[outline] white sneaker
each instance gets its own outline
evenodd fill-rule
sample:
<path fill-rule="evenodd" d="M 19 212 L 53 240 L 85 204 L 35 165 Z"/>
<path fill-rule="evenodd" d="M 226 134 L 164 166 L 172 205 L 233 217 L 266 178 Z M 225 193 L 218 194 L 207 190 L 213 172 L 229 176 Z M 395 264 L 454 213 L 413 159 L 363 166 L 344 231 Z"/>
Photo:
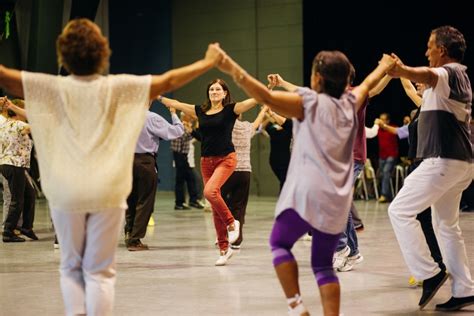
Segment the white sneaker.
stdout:
<path fill-rule="evenodd" d="M 339 272 L 347 272 L 353 270 L 354 266 L 354 264 L 346 258 L 343 264 L 337 267 L 336 270 Z"/>
<path fill-rule="evenodd" d="M 350 254 L 350 248 L 351 247 L 347 246 L 343 249 L 335 252 L 333 258 L 333 267 L 338 270 L 345 265 L 349 254 Z"/>
<path fill-rule="evenodd" d="M 229 247 L 226 252 L 221 251 L 218 259 L 215 263 L 216 266 L 222 266 L 226 265 L 227 261 L 232 257 L 233 253 L 233 252 L 232 248 Z"/>
<path fill-rule="evenodd" d="M 301 302 L 298 303 L 294 308 L 288 307 L 288 315 L 290 316 L 294 316 L 309 315 L 309 313 L 308 311 L 303 304 L 302 300 Z"/>
<path fill-rule="evenodd" d="M 302 240 L 305 241 L 312 241 L 312 236 L 307 233 L 304 235 L 303 234 Z"/>
<path fill-rule="evenodd" d="M 355 265 L 360 263 L 364 260 L 363 256 L 359 253 L 356 255 L 347 257 L 343 265 L 337 268 L 337 271 L 342 272 L 347 272 L 353 270 L 353 269 Z"/>
<path fill-rule="evenodd" d="M 351 262 L 353 265 L 358 264 L 362 262 L 363 262 L 364 258 L 360 253 L 356 254 L 358 255 L 350 256 L 346 259 Z"/>
<path fill-rule="evenodd" d="M 235 243 L 239 237 L 240 233 L 240 223 L 238 220 L 234 220 L 234 230 L 229 230 L 229 227 L 227 227 L 228 233 L 228 237 L 230 245 L 231 244 Z"/>

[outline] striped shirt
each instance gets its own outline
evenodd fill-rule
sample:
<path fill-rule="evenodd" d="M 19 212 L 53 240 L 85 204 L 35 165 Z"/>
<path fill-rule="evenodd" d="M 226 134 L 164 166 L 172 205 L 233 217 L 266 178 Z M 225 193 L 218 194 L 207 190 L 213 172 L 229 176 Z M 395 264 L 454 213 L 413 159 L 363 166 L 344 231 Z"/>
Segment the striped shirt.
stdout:
<path fill-rule="evenodd" d="M 437 68 L 432 69 L 438 74 L 438 80 L 436 86 L 428 88 L 424 91 L 419 118 L 418 129 L 418 135 L 417 158 L 436 158 L 436 157 L 460 160 L 471 162 L 473 156 L 472 147 L 470 140 L 470 129 L 469 125 L 471 114 L 472 94 L 471 85 L 466 72 L 466 67 L 458 63 L 450 63 Z"/>

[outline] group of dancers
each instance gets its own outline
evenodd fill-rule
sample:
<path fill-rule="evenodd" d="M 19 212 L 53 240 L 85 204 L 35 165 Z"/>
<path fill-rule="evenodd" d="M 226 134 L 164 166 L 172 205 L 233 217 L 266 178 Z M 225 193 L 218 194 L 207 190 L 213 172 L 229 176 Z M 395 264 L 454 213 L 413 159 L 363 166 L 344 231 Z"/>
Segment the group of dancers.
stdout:
<path fill-rule="evenodd" d="M 450 275 L 452 282 L 452 297 L 447 303 L 435 305 L 438 311 L 457 310 L 474 303 L 474 287 L 458 219 L 460 195 L 473 178 L 472 145 L 469 139 L 469 126 L 472 96 L 470 83 L 462 62 L 466 46 L 463 35 L 454 27 L 444 26 L 431 31 L 426 52 L 430 67 L 408 67 L 395 55 L 384 54 L 375 68 L 358 86 L 348 88 L 352 64 L 341 51 L 321 51 L 313 59 L 310 88 L 291 86 L 289 91 L 271 90 L 249 74 L 216 44 L 209 44 L 205 57 L 189 65 L 157 75 L 102 75 L 109 61 L 110 51 L 108 42 L 97 25 L 85 18 L 69 21 L 57 40 L 58 61 L 71 75 L 59 76 L 11 69 L 0 65 L 0 85 L 11 94 L 25 99 L 26 110 L 37 152 L 43 186 L 61 248 L 60 282 L 67 315 L 108 315 L 112 313 L 116 270 L 115 254 L 129 194 L 132 189 L 132 169 L 137 141 L 144 124 L 150 99 L 160 98 L 163 103 L 198 119 L 201 136 L 201 165 L 204 184 L 204 195 L 211 204 L 220 253 L 216 265 L 225 264 L 232 255 L 231 244 L 238 240 L 241 223 L 231 213 L 221 194 L 221 188 L 236 168 L 237 161 L 232 136 L 233 127 L 238 116 L 260 103 L 292 121 L 294 138 L 288 172 L 277 203 L 275 220 L 270 238 L 274 267 L 288 302 L 289 315 L 310 315 L 303 303 L 299 286 L 297 262 L 291 251 L 295 241 L 308 232 L 312 233 L 311 264 L 319 289 L 324 315 L 340 315 L 340 285 L 333 267 L 333 257 L 342 232 L 346 230 L 351 206 L 354 169 L 353 153 L 357 130 L 357 111 L 364 107 L 370 92 L 387 75 L 395 78 L 403 77 L 426 85 L 418 121 L 418 157 L 423 159 L 418 168 L 412 172 L 389 208 L 389 215 L 403 255 L 412 274 L 424 284 L 419 306 L 423 309 Z M 208 101 L 202 106 L 184 103 L 158 96 L 179 88 L 214 67 L 229 75 L 252 99 L 233 103 L 227 84 L 218 79 L 207 86 Z M 445 256 L 446 269 L 442 269 L 432 258 L 416 217 L 431 204 Z"/>

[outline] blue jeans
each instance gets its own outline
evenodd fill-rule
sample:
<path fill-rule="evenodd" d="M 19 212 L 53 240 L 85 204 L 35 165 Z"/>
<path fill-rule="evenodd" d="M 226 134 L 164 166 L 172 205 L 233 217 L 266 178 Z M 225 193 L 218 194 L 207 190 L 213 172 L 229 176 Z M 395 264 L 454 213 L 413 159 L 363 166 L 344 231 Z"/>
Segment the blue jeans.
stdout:
<path fill-rule="evenodd" d="M 393 198 L 392 195 L 390 183 L 392 174 L 396 163 L 396 157 L 389 157 L 385 159 L 379 159 L 379 169 L 381 172 L 382 179 L 381 182 L 381 195 L 385 196 L 386 198 L 390 200 Z"/>
<path fill-rule="evenodd" d="M 346 230 L 341 233 L 338 244 L 335 251 L 339 251 L 343 249 L 348 245 L 351 250 L 349 256 L 353 256 L 359 254 L 358 245 L 358 241 L 357 236 L 352 217 L 352 213 L 350 210 L 347 223 Z M 354 162 L 354 172 L 353 183 L 355 184 L 356 179 L 364 168 L 364 163 Z"/>

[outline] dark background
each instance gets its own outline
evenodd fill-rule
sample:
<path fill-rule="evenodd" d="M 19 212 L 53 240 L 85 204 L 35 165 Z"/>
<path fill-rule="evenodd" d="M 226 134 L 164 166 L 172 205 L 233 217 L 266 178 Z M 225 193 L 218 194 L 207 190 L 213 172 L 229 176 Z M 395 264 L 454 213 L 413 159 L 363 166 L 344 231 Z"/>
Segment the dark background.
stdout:
<path fill-rule="evenodd" d="M 469 1 L 452 0 L 443 2 L 435 1 L 362 1 L 358 2 L 303 0 L 303 56 L 289 56 L 289 58 L 303 58 L 304 84 L 309 86 L 311 63 L 316 53 L 321 50 L 342 50 L 356 67 L 356 85 L 376 66 L 383 53 L 396 53 L 407 65 L 414 66 L 428 65 L 425 53 L 430 31 L 434 28 L 448 24 L 458 28 L 465 36 L 468 48 L 464 62 L 468 67 L 469 78 L 474 78 L 474 25 Z M 173 4 L 172 0 L 139 1 L 109 0 L 109 38 L 112 51 L 110 72 L 142 74 L 149 73 L 161 73 L 172 68 L 172 33 Z M 11 38 L 0 41 L 0 63 L 10 67 L 53 74 L 58 72 L 55 50 L 55 41 L 62 28 L 62 13 L 64 0 L 30 0 L 27 9 L 30 24 L 28 56 L 23 63 L 20 59 L 19 32 L 16 26 L 16 15 L 11 22 Z M 391 114 L 393 123 L 401 126 L 403 117 L 415 107 L 405 94 L 398 79 L 394 79 L 381 94 L 372 99 L 367 110 L 366 126 L 372 126 L 373 121 L 383 111 Z M 93 18 L 100 0 L 73 0 L 71 17 L 82 16 Z M 171 164 L 172 159 L 168 142 L 162 142 L 158 161 L 162 179 L 173 179 Z M 376 165 L 378 146 L 376 138 L 368 141 L 368 156 Z M 0 0 L 0 11 L 13 9 L 16 0 Z M 151 109 L 169 119 L 169 112 L 161 106 L 154 105 Z M 159 188 L 167 190 L 172 189 L 172 181 L 164 181 Z M 216 16 L 215 27 L 219 30 L 219 23 L 225 23 L 225 16 Z M 202 11 L 212 10 L 212 2 L 202 2 Z M 256 5 L 269 0 L 255 0 Z M 0 18 L 0 32 L 4 26 Z"/>
<path fill-rule="evenodd" d="M 396 1 L 356 1 L 352 2 L 344 1 L 316 1 L 304 0 L 303 5 L 304 74 L 305 85 L 309 86 L 312 60 L 319 50 L 339 50 L 345 53 L 353 64 L 356 70 L 355 84 L 360 83 L 376 66 L 383 53 L 396 53 L 405 64 L 412 66 L 427 66 L 428 62 L 425 56 L 428 40 L 431 30 L 442 25 L 450 25 L 455 27 L 464 34 L 468 48 L 465 55 L 464 64 L 468 66 L 468 72 L 470 79 L 474 78 L 474 27 L 472 10 L 468 9 L 469 1 Z M 382 112 L 388 112 L 392 117 L 391 121 L 397 125 L 401 126 L 403 116 L 408 115 L 415 106 L 405 94 L 399 79 L 393 79 L 382 93 L 372 99 L 367 109 L 366 126 L 371 127 L 375 118 Z M 368 141 L 368 154 L 372 161 L 376 161 L 378 147 L 376 138 Z"/>

